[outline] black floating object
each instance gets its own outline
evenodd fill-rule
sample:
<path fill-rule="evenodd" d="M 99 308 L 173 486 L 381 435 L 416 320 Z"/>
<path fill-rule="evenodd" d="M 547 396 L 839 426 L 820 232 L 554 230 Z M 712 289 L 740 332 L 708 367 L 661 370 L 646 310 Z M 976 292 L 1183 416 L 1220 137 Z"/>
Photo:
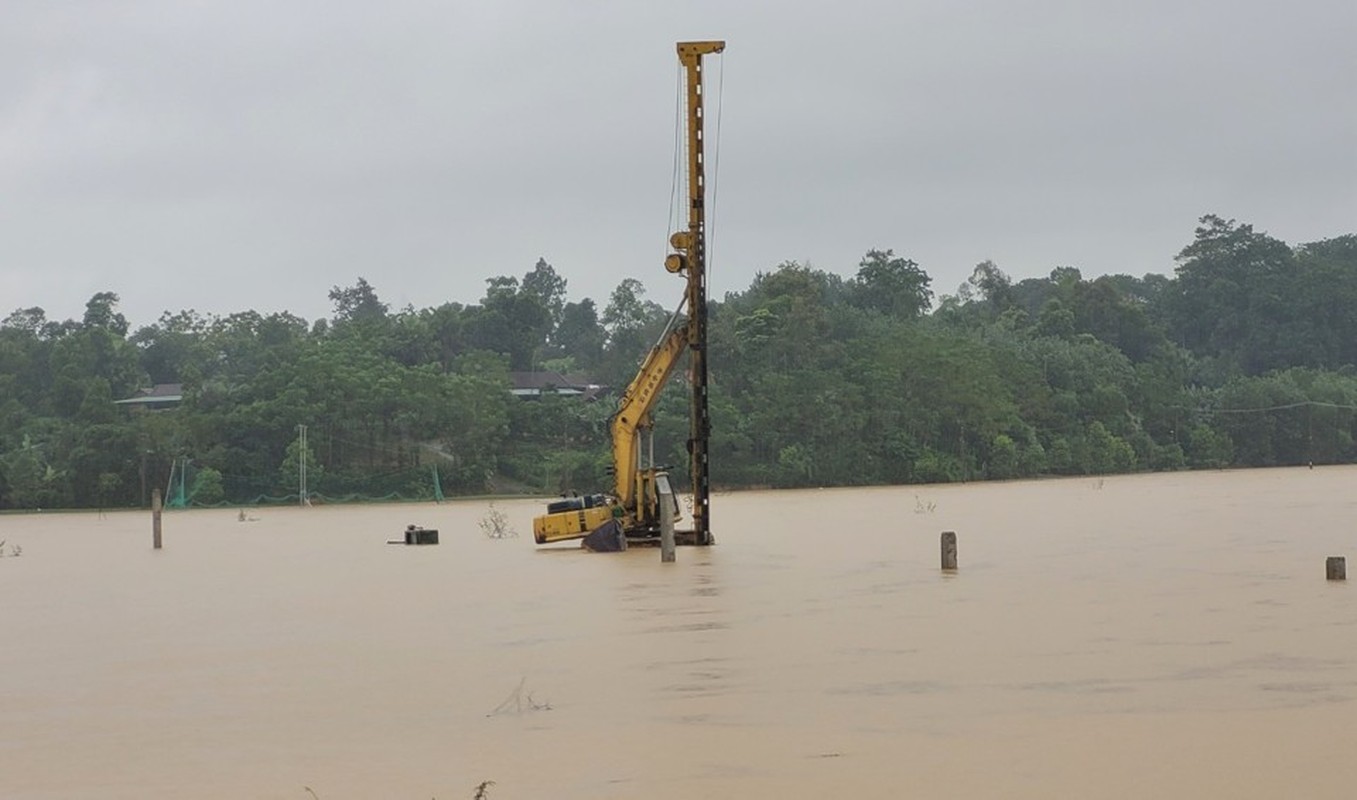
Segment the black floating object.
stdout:
<path fill-rule="evenodd" d="M 585 536 L 582 542 L 582 547 L 595 552 L 619 552 L 627 549 L 626 539 L 621 523 L 616 519 L 612 519 L 597 528 Z"/>
<path fill-rule="evenodd" d="M 412 525 L 408 525 L 404 534 L 404 544 L 409 545 L 435 545 L 439 543 L 439 533 L 437 529 L 428 529 Z"/>

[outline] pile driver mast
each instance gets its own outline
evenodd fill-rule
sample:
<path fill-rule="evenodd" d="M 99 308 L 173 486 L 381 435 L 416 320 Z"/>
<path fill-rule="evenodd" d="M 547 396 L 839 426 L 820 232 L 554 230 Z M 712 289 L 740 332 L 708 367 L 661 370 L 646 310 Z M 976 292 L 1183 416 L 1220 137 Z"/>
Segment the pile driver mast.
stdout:
<path fill-rule="evenodd" d="M 707 359 L 707 295 L 704 130 L 703 55 L 723 52 L 725 41 L 678 42 L 677 48 L 679 59 L 686 72 L 687 100 L 687 128 L 688 228 L 671 236 L 670 243 L 677 252 L 666 259 L 666 267 L 672 271 L 687 270 L 688 346 L 690 353 L 691 415 L 689 448 L 693 499 L 693 536 L 697 545 L 711 544 L 710 509 L 708 372 Z"/>
<path fill-rule="evenodd" d="M 724 41 L 679 42 L 676 50 L 686 74 L 687 138 L 687 227 L 670 235 L 669 243 L 674 251 L 665 258 L 665 269 L 687 279 L 684 301 L 688 318 L 680 323 L 678 311 L 619 399 L 618 408 L 611 421 L 613 489 L 612 495 L 590 495 L 549 504 L 547 514 L 534 518 L 534 539 L 540 544 L 582 538 L 611 524 L 628 539 L 654 539 L 661 530 L 660 498 L 671 495 L 667 472 L 653 463 L 653 445 L 649 464 L 642 465 L 642 436 L 653 428 L 652 412 L 662 390 L 686 349 L 690 356 L 691 419 L 688 441 L 693 499 L 693 530 L 675 532 L 679 544 L 712 545 L 710 521 L 709 430 L 707 343 L 707 292 L 703 56 L 724 51 Z"/>

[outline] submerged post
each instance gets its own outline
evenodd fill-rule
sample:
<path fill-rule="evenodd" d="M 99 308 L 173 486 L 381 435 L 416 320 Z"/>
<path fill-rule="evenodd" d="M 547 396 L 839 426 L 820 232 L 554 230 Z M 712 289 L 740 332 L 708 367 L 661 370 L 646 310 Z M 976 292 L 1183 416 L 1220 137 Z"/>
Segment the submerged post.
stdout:
<path fill-rule="evenodd" d="M 160 488 L 153 488 L 152 502 L 153 549 L 162 549 L 162 500 Z"/>
<path fill-rule="evenodd" d="M 672 491 L 664 481 L 659 491 L 658 500 L 660 507 L 660 531 L 661 559 L 662 563 L 670 563 L 675 561 L 674 498 Z"/>
<path fill-rule="evenodd" d="M 1326 559 L 1326 579 L 1332 581 L 1341 581 L 1346 580 L 1345 556 L 1331 556 Z"/>
<path fill-rule="evenodd" d="M 956 533 L 952 531 L 946 531 L 941 534 L 941 568 L 946 571 L 955 571 L 957 568 L 957 542 Z"/>

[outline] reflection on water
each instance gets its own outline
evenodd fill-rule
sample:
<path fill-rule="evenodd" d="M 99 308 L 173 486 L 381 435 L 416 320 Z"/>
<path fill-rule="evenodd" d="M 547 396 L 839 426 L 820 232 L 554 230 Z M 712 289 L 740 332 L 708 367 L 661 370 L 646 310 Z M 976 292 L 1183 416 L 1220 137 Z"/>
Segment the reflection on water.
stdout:
<path fill-rule="evenodd" d="M 0 538 L 24 548 L 0 566 L 0 798 L 298 798 L 406 797 L 468 798 L 479 781 L 496 780 L 491 798 L 885 797 L 1348 797 L 1356 776 L 1352 714 L 1357 711 L 1357 616 L 1348 584 L 1324 581 L 1324 557 L 1353 551 L 1357 469 L 1332 468 L 1060 480 L 1032 483 L 729 494 L 715 498 L 718 547 L 680 550 L 677 564 L 662 565 L 655 549 L 605 555 L 482 536 L 483 503 L 260 510 L 244 524 L 233 510 L 168 513 L 163 552 L 152 552 L 146 513 L 0 515 Z M 410 522 L 441 529 L 439 547 L 386 546 Z M 938 534 L 958 531 L 961 570 L 939 572 Z M 537 502 L 496 503 L 525 532 Z"/>

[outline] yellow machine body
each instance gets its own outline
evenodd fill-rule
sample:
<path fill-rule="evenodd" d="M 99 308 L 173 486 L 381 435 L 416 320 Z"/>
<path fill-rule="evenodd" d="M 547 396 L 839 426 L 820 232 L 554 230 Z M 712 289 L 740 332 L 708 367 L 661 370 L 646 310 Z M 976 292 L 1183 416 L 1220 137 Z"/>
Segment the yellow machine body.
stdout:
<path fill-rule="evenodd" d="M 581 538 L 613 517 L 612 506 L 600 506 L 591 508 L 575 509 L 542 515 L 534 518 L 533 527 L 535 541 L 539 544 L 544 544 Z"/>

